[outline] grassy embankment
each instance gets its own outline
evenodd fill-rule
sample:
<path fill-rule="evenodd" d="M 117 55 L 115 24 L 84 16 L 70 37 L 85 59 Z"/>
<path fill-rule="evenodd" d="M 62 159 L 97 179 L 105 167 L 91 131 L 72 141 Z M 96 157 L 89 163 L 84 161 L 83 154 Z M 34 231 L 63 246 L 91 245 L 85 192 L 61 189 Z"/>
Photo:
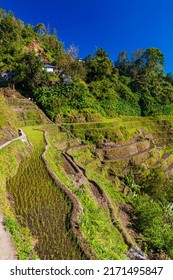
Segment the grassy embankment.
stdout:
<path fill-rule="evenodd" d="M 17 119 L 13 111 L 10 107 L 6 104 L 4 96 L 1 94 L 1 90 L 0 93 L 0 145 L 7 141 L 12 139 L 13 137 L 17 136 L 17 123 L 18 125 Z"/>
<path fill-rule="evenodd" d="M 80 188 L 76 188 L 73 183 L 74 175 L 70 175 L 66 173 L 64 167 L 63 162 L 61 156 L 61 147 L 63 146 L 63 142 L 70 142 L 67 138 L 66 140 L 67 135 L 59 132 L 57 128 L 54 128 L 52 131 L 47 128 L 49 131 L 48 139 L 51 144 L 46 156 L 49 162 L 52 169 L 57 175 L 60 179 L 77 197 L 81 203 L 84 210 L 84 212 L 80 217 L 80 226 L 87 239 L 88 242 L 97 254 L 99 259 L 126 259 L 125 253 L 127 252 L 127 247 L 124 242 L 122 236 L 118 230 L 113 224 L 111 220 L 109 210 L 105 208 L 100 207 L 91 194 L 91 190 L 88 182 L 84 182 Z M 75 144 L 73 139 L 72 141 L 74 145 Z"/>
<path fill-rule="evenodd" d="M 127 118 L 123 118 L 115 119 L 114 122 L 97 123 L 89 124 L 85 123 L 71 124 L 66 124 L 66 127 L 71 129 L 72 133 L 81 138 L 84 142 L 88 144 L 85 148 L 81 147 L 73 147 L 68 151 L 79 165 L 86 169 L 89 178 L 93 179 L 102 185 L 114 204 L 114 206 L 124 203 L 124 205 L 128 203 L 132 204 L 134 208 L 135 220 L 138 226 L 136 229 L 138 233 L 143 234 L 141 244 L 145 250 L 149 252 L 151 258 L 160 258 L 167 259 L 172 258 L 172 214 L 170 207 L 173 201 L 172 181 L 173 179 L 173 158 L 172 154 L 173 140 L 173 119 L 170 117 L 144 118 L 140 117 L 136 118 Z M 114 147 L 99 147 L 103 139 L 114 142 Z M 127 195 L 123 195 L 124 201 L 122 199 L 122 190 Z"/>
<path fill-rule="evenodd" d="M 26 227 L 21 227 L 16 218 L 12 206 L 15 202 L 12 197 L 7 191 L 6 186 L 6 182 L 7 178 L 11 178 L 16 174 L 19 164 L 22 159 L 28 155 L 27 149 L 27 145 L 18 140 L 12 143 L 8 146 L 0 150 L 0 208 L 4 214 L 5 220 L 4 220 L 6 228 L 10 233 L 16 249 L 18 259 L 33 259 L 37 258 L 37 257 L 33 249 L 34 244 L 29 231 Z M 12 109 L 7 105 L 4 97 L 0 93 L 0 144 L 2 144 L 16 137 L 17 137 L 18 123 L 16 116 Z"/>

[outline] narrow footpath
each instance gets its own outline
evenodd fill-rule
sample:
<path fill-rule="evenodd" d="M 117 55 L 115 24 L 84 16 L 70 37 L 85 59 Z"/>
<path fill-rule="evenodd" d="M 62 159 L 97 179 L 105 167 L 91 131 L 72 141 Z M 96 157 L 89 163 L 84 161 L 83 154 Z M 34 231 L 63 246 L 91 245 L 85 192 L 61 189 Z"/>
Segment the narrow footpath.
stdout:
<path fill-rule="evenodd" d="M 5 144 L 0 145 L 0 150 L 1 150 L 12 143 L 13 142 L 17 140 L 21 140 L 23 142 L 27 142 L 27 137 L 23 130 L 20 130 L 21 135 L 18 137 L 4 143 Z"/>
<path fill-rule="evenodd" d="M 7 232 L 4 226 L 4 216 L 1 210 L 0 211 L 0 260 L 16 260 L 17 258 L 17 254 L 10 235 L 8 231 Z M 21 140 L 22 142 L 26 142 L 27 140 L 26 134 L 21 130 L 21 134 L 20 136 L 9 141 L 0 146 L 0 150 L 1 150 L 12 143 L 13 142 L 17 140 Z"/>

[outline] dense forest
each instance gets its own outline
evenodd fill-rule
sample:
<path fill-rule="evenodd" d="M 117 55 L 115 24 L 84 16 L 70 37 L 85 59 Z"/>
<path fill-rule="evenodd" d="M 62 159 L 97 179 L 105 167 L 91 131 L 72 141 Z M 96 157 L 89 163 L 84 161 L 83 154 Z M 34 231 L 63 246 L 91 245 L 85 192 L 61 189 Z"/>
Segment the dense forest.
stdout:
<path fill-rule="evenodd" d="M 0 12 L 0 34 L 1 38 L 0 61 L 0 72 L 13 72 L 13 80 L 16 88 L 26 96 L 34 99 L 52 120 L 73 122 L 85 120 L 86 121 L 91 121 L 123 115 L 137 116 L 171 115 L 173 114 L 173 77 L 171 73 L 164 75 L 164 55 L 158 48 L 139 49 L 134 51 L 129 59 L 126 50 L 122 51 L 115 62 L 110 59 L 106 50 L 99 48 L 95 50 L 95 54 L 89 54 L 85 59 L 78 59 L 78 49 L 72 44 L 67 51 L 65 49 L 63 43 L 58 40 L 56 29 L 51 35 L 49 25 L 47 28 L 42 22 L 33 27 L 29 24 L 25 25 L 20 19 L 16 19 L 12 12 L 7 12 L 1 9 Z M 54 73 L 49 73 L 43 70 L 45 63 L 52 64 L 55 68 Z M 68 83 L 62 83 L 62 75 L 68 76 Z"/>

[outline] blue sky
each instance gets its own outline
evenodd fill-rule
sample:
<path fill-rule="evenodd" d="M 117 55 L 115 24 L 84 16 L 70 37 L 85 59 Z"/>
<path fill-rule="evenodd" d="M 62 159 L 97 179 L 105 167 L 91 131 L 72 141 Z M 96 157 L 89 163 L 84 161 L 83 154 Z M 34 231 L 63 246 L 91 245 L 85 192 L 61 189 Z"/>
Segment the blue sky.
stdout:
<path fill-rule="evenodd" d="M 106 0 L 26 0 L 0 0 L 0 8 L 13 11 L 16 17 L 21 19 L 25 24 L 29 23 L 35 25 L 41 21 L 46 25 L 50 25 L 51 29 L 56 28 L 60 40 L 64 42 L 66 48 L 72 43 L 80 49 L 79 56 L 84 57 L 90 53 L 93 53 L 97 46 L 107 50 L 110 58 L 115 61 L 120 51 L 125 50 L 129 53 L 129 58 L 132 51 L 142 48 L 157 47 L 164 53 L 165 59 L 165 72 L 173 72 L 173 1 L 169 0 Z"/>

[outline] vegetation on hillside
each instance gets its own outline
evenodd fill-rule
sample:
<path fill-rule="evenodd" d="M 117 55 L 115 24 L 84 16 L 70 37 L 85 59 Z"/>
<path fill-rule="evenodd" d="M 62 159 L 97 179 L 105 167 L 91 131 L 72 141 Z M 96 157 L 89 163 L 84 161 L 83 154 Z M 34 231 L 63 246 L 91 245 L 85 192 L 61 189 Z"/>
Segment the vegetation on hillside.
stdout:
<path fill-rule="evenodd" d="M 155 253 L 164 259 L 173 258 L 172 244 L 173 240 L 173 201 L 172 184 L 173 176 L 169 175 L 169 171 L 173 170 L 171 153 L 172 153 L 173 126 L 172 119 L 168 117 L 173 115 L 173 77 L 172 73 L 164 74 L 164 54 L 157 48 L 140 49 L 133 52 L 130 59 L 125 49 L 121 52 L 115 62 L 110 59 L 107 52 L 100 47 L 94 53 L 82 60 L 78 59 L 76 47 L 71 46 L 68 51 L 64 49 L 63 43 L 58 40 L 56 29 L 52 35 L 42 22 L 33 27 L 29 24 L 25 25 L 20 19 L 16 19 L 13 13 L 0 9 L 0 34 L 1 38 L 0 59 L 0 72 L 12 72 L 14 85 L 23 95 L 35 101 L 51 120 L 63 124 L 67 129 L 64 134 L 59 131 L 54 134 L 49 133 L 49 139 L 52 145 L 47 154 L 47 161 L 63 183 L 79 198 L 85 212 L 80 217 L 81 228 L 88 242 L 101 259 L 124 259 L 127 248 L 121 234 L 112 222 L 108 211 L 98 205 L 92 193 L 91 185 L 85 181 L 78 189 L 74 182 L 74 174 L 67 174 L 61 155 L 64 150 L 74 143 L 71 153 L 79 165 L 86 169 L 89 179 L 96 180 L 101 185 L 118 212 L 120 206 L 130 204 L 133 209 L 133 215 L 136 232 L 140 237 L 142 249 L 151 254 L 151 259 L 155 257 Z M 64 195 L 51 181 L 40 158 L 44 145 L 42 132 L 35 131 L 25 128 L 34 147 L 30 158 L 26 158 L 21 164 L 18 173 L 15 175 L 22 153 L 22 148 L 26 152 L 25 144 L 18 144 L 2 151 L 0 165 L 2 187 L 0 189 L 0 196 L 5 200 L 0 205 L 4 212 L 9 205 L 5 197 L 6 187 L 5 182 L 14 168 L 13 178 L 8 179 L 8 189 L 15 199 L 15 210 L 22 226 L 30 228 L 32 233 L 39 239 L 36 248 L 41 258 L 82 258 L 81 252 L 76 244 L 76 240 L 72 240 L 71 233 L 65 227 L 71 206 Z M 16 136 L 18 123 L 22 125 L 37 124 L 48 122 L 31 101 L 29 106 L 24 98 L 25 110 L 23 101 L 15 100 L 18 112 L 14 113 L 6 103 L 4 98 L 0 93 L 0 144 Z M 6 224 L 11 232 L 18 247 L 18 254 L 20 258 L 36 258 L 30 245 L 28 228 L 23 247 L 21 243 L 23 229 L 18 225 L 11 212 L 6 217 Z M 116 156 L 117 151 L 111 152 L 103 148 L 107 145 L 112 144 L 125 150 L 133 141 L 138 142 L 146 141 L 148 146 L 143 153 L 149 157 L 138 162 L 134 158 L 135 153 L 129 156 L 120 157 Z M 63 138 L 69 131 L 88 145 L 86 149 L 78 151 L 75 143 L 76 139 L 68 140 Z M 62 230 L 57 222 L 52 229 L 50 222 L 56 220 L 57 216 L 63 218 L 58 222 L 65 224 Z M 44 69 L 46 63 L 54 65 L 55 73 L 48 73 Z M 63 75 L 68 76 L 68 83 L 63 82 Z M 61 209 L 65 209 L 66 214 L 60 215 Z M 0 86 L 7 86 L 9 81 L 0 84 Z M 107 245 L 107 235 L 111 241 Z M 43 187 L 44 180 L 49 183 Z M 157 140 L 161 142 L 161 146 L 157 145 Z M 55 251 L 55 247 L 59 248 L 59 252 Z"/>
<path fill-rule="evenodd" d="M 99 47 L 93 55 L 88 55 L 85 59 L 81 60 L 77 58 L 77 49 L 72 45 L 67 52 L 64 48 L 63 43 L 59 41 L 56 31 L 51 35 L 50 28 L 46 28 L 43 23 L 38 23 L 35 27 L 29 24 L 25 25 L 20 19 L 16 19 L 12 12 L 8 13 L 1 9 L 0 12 L 0 30 L 1 38 L 0 61 L 0 72 L 11 71 L 13 72 L 15 86 L 25 95 L 34 99 L 52 120 L 77 121 L 82 121 L 95 120 L 122 115 L 139 116 L 160 115 L 158 114 L 173 115 L 173 107 L 172 103 L 173 93 L 173 77 L 171 73 L 164 75 L 164 55 L 158 48 L 139 49 L 133 52 L 129 60 L 126 50 L 122 51 L 115 62 L 109 59 L 107 52 Z M 45 62 L 55 66 L 55 73 L 49 73 L 43 70 Z M 62 74 L 69 76 L 69 84 L 63 84 L 62 82 Z"/>
<path fill-rule="evenodd" d="M 10 139 L 17 135 L 17 119 L 12 109 L 6 104 L 4 96 L 1 94 L 1 90 L 0 93 L 0 144 L 3 144 L 5 141 L 12 140 Z"/>
<path fill-rule="evenodd" d="M 71 128 L 72 133 L 81 139 L 86 143 L 85 149 L 79 146 L 70 148 L 69 153 L 72 154 L 78 164 L 86 169 L 87 173 L 91 179 L 96 180 L 104 189 L 108 193 L 115 204 L 115 208 L 121 203 L 122 187 L 124 191 L 124 199 L 123 203 L 132 205 L 135 218 L 131 218 L 136 228 L 136 233 L 142 233 L 141 246 L 143 250 L 149 253 L 150 258 L 173 258 L 172 244 L 173 242 L 173 212 L 172 210 L 173 204 L 172 176 L 167 174 L 165 170 L 172 167 L 171 155 L 170 152 L 172 148 L 171 134 L 170 127 L 172 127 L 172 119 L 163 121 L 155 120 L 152 118 L 143 118 L 132 118 L 131 122 L 128 118 L 119 118 L 104 122 L 66 124 L 67 129 Z M 163 147 L 159 149 L 155 143 L 152 151 L 144 151 L 138 159 L 138 164 L 135 160 L 135 154 L 132 147 L 136 141 L 137 145 L 145 141 L 151 142 L 145 135 L 149 135 L 149 133 L 157 135 L 156 138 L 160 139 Z M 168 143 L 170 148 L 166 147 L 165 139 L 169 137 Z M 145 133 L 143 136 L 139 133 L 142 128 Z M 122 156 L 116 155 L 117 151 L 121 151 Z M 149 156 L 143 161 L 145 152 Z M 164 157 L 169 159 L 167 163 L 164 161 Z M 122 155 L 125 148 L 126 150 L 125 156 Z M 113 158 L 109 163 L 109 156 Z M 127 155 L 127 149 L 129 152 L 129 158 Z M 111 149 L 111 142 L 114 148 Z M 104 149 L 100 148 L 104 145 Z M 140 151 L 137 155 L 140 156 Z"/>
<path fill-rule="evenodd" d="M 97 255 L 99 259 L 126 259 L 125 253 L 127 252 L 128 248 L 121 234 L 118 229 L 112 221 L 109 210 L 106 204 L 101 207 L 92 190 L 91 184 L 86 179 L 82 179 L 78 181 L 79 186 L 77 186 L 77 179 L 76 184 L 74 183 L 76 175 L 72 172 L 70 175 L 67 171 L 67 167 L 61 155 L 62 150 L 60 142 L 64 142 L 65 141 L 69 143 L 69 145 L 74 145 L 73 139 L 69 139 L 67 134 L 59 131 L 55 126 L 53 130 L 50 126 L 48 129 L 47 127 L 49 142 L 50 140 L 51 146 L 47 152 L 46 157 L 52 169 L 61 181 L 64 184 L 74 193 L 79 200 L 83 208 L 83 212 L 81 213 L 79 218 L 80 222 L 80 227 L 85 236 L 88 243 Z M 117 193 L 115 189 L 114 194 Z"/>

